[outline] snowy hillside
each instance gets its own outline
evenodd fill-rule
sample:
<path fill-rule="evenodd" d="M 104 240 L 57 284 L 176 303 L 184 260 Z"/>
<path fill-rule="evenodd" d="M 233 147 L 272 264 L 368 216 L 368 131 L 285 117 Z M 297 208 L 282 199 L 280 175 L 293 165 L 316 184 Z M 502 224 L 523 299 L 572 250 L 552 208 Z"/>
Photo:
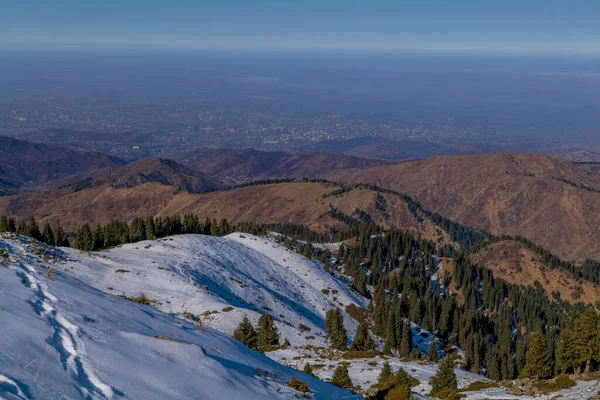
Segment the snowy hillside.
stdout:
<path fill-rule="evenodd" d="M 326 311 L 337 306 L 343 309 L 349 304 L 364 306 L 367 300 L 350 290 L 345 277 L 334 277 L 317 261 L 311 261 L 268 238 L 236 233 L 225 237 L 186 235 L 136 243 L 101 252 L 85 252 L 73 249 L 58 249 L 12 235 L 0 235 L 0 321 L 0 398 L 16 399 L 35 398 L 84 398 L 257 399 L 290 397 L 302 395 L 285 384 L 293 375 L 307 382 L 313 399 L 355 398 L 359 396 L 298 372 L 307 363 L 311 364 L 317 377 L 329 381 L 336 366 L 345 361 L 354 385 L 366 390 L 375 382 L 385 360 L 389 361 L 394 371 L 401 367 L 420 382 L 413 390 L 416 398 L 425 398 L 430 389 L 429 380 L 438 367 L 434 363 L 401 361 L 393 357 L 381 357 L 344 360 L 339 353 L 330 350 L 324 340 L 323 323 Z M 248 349 L 228 336 L 246 313 L 254 323 L 265 311 L 274 316 L 282 339 L 287 338 L 293 345 L 263 355 Z M 585 399 L 600 392 L 598 381 L 578 382 L 576 387 L 560 393 L 566 398 Z M 491 388 L 465 393 L 467 399 L 528 399 L 510 394 L 507 389 Z M 432 337 L 430 333 L 412 324 L 415 345 L 425 351 Z M 459 389 L 485 378 L 456 368 Z M 344 313 L 345 324 L 352 339 L 357 322 Z M 124 298 L 138 297 L 142 292 L 152 306 L 137 304 Z"/>
<path fill-rule="evenodd" d="M 324 345 L 323 336 L 324 320 L 326 311 L 337 306 L 343 309 L 348 304 L 365 305 L 365 299 L 350 290 L 346 284 L 327 273 L 318 261 L 311 261 L 270 239 L 246 234 L 235 233 L 224 237 L 197 235 L 183 235 L 125 245 L 119 248 L 91 253 L 70 249 L 64 249 L 69 261 L 55 265 L 56 271 L 63 271 L 94 287 L 112 294 L 135 297 L 142 293 L 156 302 L 155 306 L 166 312 L 201 316 L 204 325 L 228 333 L 235 329 L 245 313 L 254 324 L 262 313 L 268 312 L 274 317 L 283 338 L 287 338 L 292 345 L 305 345 L 309 339 L 313 345 Z M 352 333 L 356 328 L 356 322 L 345 314 L 346 327 Z M 301 324 L 308 327 L 310 331 L 298 329 Z"/>
<path fill-rule="evenodd" d="M 155 258 L 155 269 L 166 264 L 165 256 L 155 249 L 147 249 L 154 257 L 136 259 L 132 247 L 107 252 L 107 258 L 69 250 L 65 252 L 21 238 L 2 236 L 0 240 L 1 257 L 0 278 L 0 397 L 9 399 L 50 398 L 213 399 L 257 399 L 291 397 L 299 394 L 284 383 L 293 375 L 306 381 L 316 399 L 351 398 L 353 394 L 278 364 L 261 354 L 248 349 L 223 333 L 209 327 L 201 330 L 193 323 L 154 308 L 137 304 L 99 290 L 88 284 L 82 277 L 89 273 L 89 281 L 97 278 L 96 284 L 127 285 L 128 280 L 103 278 L 94 268 L 117 266 L 121 257 L 121 267 L 131 269 L 129 273 L 110 273 L 120 277 L 138 275 L 151 287 L 155 285 L 166 310 L 169 298 L 176 299 L 179 290 L 196 288 L 180 284 L 188 270 L 185 264 L 178 265 L 182 279 L 177 279 L 178 272 L 160 278 L 139 267 Z M 174 240 L 155 245 L 189 250 L 191 254 L 196 249 Z M 210 254 L 204 253 L 195 256 L 210 259 Z M 80 264 L 96 260 L 91 266 Z M 128 251 L 132 258 L 125 264 Z M 209 262 L 204 267 L 209 274 Z M 216 291 L 219 282 L 213 282 Z M 77 275 L 76 268 L 84 271 Z M 170 280 L 171 286 L 162 284 Z"/>

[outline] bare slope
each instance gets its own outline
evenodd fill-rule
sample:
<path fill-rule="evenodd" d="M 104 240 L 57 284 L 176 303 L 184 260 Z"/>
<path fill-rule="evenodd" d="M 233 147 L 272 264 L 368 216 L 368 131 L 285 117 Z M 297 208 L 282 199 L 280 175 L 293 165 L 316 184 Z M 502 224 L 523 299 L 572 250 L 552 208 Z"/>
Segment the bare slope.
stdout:
<path fill-rule="evenodd" d="M 203 192 L 215 189 L 221 185 L 218 181 L 202 173 L 187 167 L 173 160 L 158 158 L 150 158 L 116 167 L 102 169 L 89 172 L 76 178 L 80 181 L 83 177 L 106 181 L 116 188 L 131 188 L 149 182 L 157 182 L 166 185 L 175 186 L 182 190 L 186 190 L 192 192 Z"/>
<path fill-rule="evenodd" d="M 357 172 L 337 174 L 334 179 L 344 181 L 369 183 L 409 194 L 421 202 L 425 208 L 439 213 L 453 220 L 496 234 L 521 235 L 563 257 L 573 259 L 600 258 L 600 194 L 594 191 L 599 187 L 600 175 L 593 166 L 573 164 L 561 159 L 540 154 L 494 153 L 492 154 L 439 157 Z M 584 189 L 575 184 L 585 185 Z"/>
<path fill-rule="evenodd" d="M 501 278 L 513 284 L 534 286 L 537 281 L 545 289 L 549 296 L 554 292 L 560 293 L 560 298 L 573 303 L 581 301 L 590 304 L 596 304 L 600 299 L 600 288 L 588 281 L 577 282 L 568 271 L 560 269 L 552 269 L 545 265 L 540 256 L 515 241 L 503 241 L 487 246 L 470 256 L 472 261 L 493 271 L 495 277 Z"/>
<path fill-rule="evenodd" d="M 355 189 L 338 196 L 322 197 L 339 188 L 329 184 L 306 182 L 289 182 L 266 185 L 256 185 L 229 190 L 198 194 L 181 191 L 176 186 L 168 186 L 157 183 L 148 183 L 129 188 L 117 188 L 104 184 L 77 191 L 72 188 L 64 188 L 56 191 L 0 198 L 0 214 L 12 215 L 24 221 L 32 214 L 42 221 L 59 219 L 68 231 L 73 231 L 84 221 L 93 225 L 106 223 L 113 219 L 128 221 L 136 216 L 185 214 L 196 213 L 202 218 L 227 218 L 231 223 L 250 222 L 277 223 L 286 222 L 305 225 L 316 231 L 329 232 L 331 228 L 344 229 L 345 225 L 327 215 L 330 204 L 347 214 L 351 214 L 356 208 L 369 212 L 374 221 L 389 226 L 401 227 L 425 238 L 450 243 L 450 239 L 428 220 L 420 220 L 411 213 L 405 203 L 397 197 L 389 194 L 384 195 L 388 209 L 384 212 L 375 208 L 376 192 L 364 189 Z"/>
<path fill-rule="evenodd" d="M 0 195 L 14 194 L 21 191 L 38 189 L 50 184 L 54 181 L 84 171 L 113 166 L 123 165 L 124 161 L 102 153 L 76 150 L 55 145 L 36 143 L 0 136 Z"/>
<path fill-rule="evenodd" d="M 283 152 L 266 152 L 249 149 L 244 150 L 224 149 L 201 149 L 191 153 L 178 157 L 177 161 L 195 170 L 200 171 L 206 174 L 235 182 L 244 182 L 272 178 L 307 178 L 322 177 L 336 172 L 368 169 L 374 167 L 395 164 L 390 161 L 380 159 L 359 157 L 335 154 L 316 153 L 296 155 Z"/>

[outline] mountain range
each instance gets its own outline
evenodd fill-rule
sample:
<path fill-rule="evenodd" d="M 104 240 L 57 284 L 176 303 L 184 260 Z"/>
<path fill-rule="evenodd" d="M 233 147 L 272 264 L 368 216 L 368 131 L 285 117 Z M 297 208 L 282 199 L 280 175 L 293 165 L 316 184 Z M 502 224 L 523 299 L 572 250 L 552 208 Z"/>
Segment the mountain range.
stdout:
<path fill-rule="evenodd" d="M 433 379 L 453 353 L 460 361 L 460 367 L 451 364 L 461 396 L 471 400 L 493 397 L 510 398 L 514 382 L 488 383 L 481 373 L 496 380 L 516 377 L 530 356 L 533 329 L 541 323 L 568 332 L 567 312 L 600 303 L 599 269 L 599 240 L 600 165 L 536 153 L 490 153 L 433 157 L 405 162 L 345 154 L 264 152 L 254 150 L 204 149 L 172 158 L 147 158 L 129 163 L 103 154 L 6 139 L 3 168 L 5 188 L 0 200 L 0 214 L 15 218 L 20 234 L 0 233 L 0 278 L 6 283 L 0 313 L 10 314 L 11 329 L 0 330 L 0 397 L 23 399 L 56 397 L 57 392 L 71 398 L 294 398 L 386 398 L 381 376 L 402 369 L 408 373 L 407 395 L 425 399 L 434 389 Z M 576 376 L 562 392 L 553 387 L 551 394 L 580 399 L 600 393 L 600 383 Z M 31 215 L 38 223 L 66 229 L 75 248 L 47 246 L 31 238 L 49 242 L 47 235 L 32 228 Z M 245 323 L 255 326 L 264 341 L 266 315 L 271 317 L 275 343 L 258 347 L 240 336 Z M 347 368 L 349 387 L 339 383 L 339 368 Z M 511 345 L 512 335 L 528 344 L 527 350 Z M 342 329 L 342 345 L 334 345 L 334 340 Z M 172 231 L 164 230 L 176 220 L 181 225 Z M 359 343 L 365 332 L 372 344 Z M 87 231 L 90 247 L 82 247 Z"/>
<path fill-rule="evenodd" d="M 406 229 L 427 239 L 460 247 L 457 239 L 452 237 L 444 223 L 413 209 L 412 198 L 421 204 L 422 209 L 467 226 L 496 235 L 522 236 L 567 260 L 600 259 L 599 205 L 600 201 L 600 166 L 593 163 L 573 163 L 562 158 L 538 153 L 489 153 L 473 155 L 441 156 L 405 162 L 327 153 L 295 154 L 252 150 L 204 149 L 170 159 L 151 158 L 129 163 L 101 154 L 6 139 L 2 139 L 12 147 L 2 153 L 5 159 L 11 154 L 11 162 L 2 165 L 2 170 L 22 171 L 15 159 L 34 160 L 32 171 L 50 163 L 61 173 L 40 174 L 34 182 L 11 178 L 16 184 L 5 190 L 0 199 L 0 213 L 25 221 L 32 215 L 42 222 L 60 222 L 71 233 L 84 221 L 92 225 L 105 224 L 114 219 L 127 221 L 139 217 L 195 213 L 201 218 L 225 218 L 232 223 L 249 222 L 302 224 L 318 232 L 340 231 L 348 225 L 331 215 L 332 208 L 350 216 L 362 210 L 376 223 Z M 82 165 L 82 159 L 97 162 Z M 352 189 L 353 184 L 366 185 Z M 386 205 L 382 209 L 380 197 Z"/>

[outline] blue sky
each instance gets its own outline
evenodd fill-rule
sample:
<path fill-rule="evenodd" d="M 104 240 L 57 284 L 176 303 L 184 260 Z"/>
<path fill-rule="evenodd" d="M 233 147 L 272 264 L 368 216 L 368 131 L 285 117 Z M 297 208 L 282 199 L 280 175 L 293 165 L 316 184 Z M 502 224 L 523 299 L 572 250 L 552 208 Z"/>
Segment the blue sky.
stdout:
<path fill-rule="evenodd" d="M 394 1 L 380 0 L 363 1 L 351 0 L 198 0 L 194 1 L 172 0 L 76 0 L 0 0 L 0 49 L 40 49 L 67 48 L 80 49 L 203 50 L 248 51 L 432 51 L 546 54 L 565 53 L 600 54 L 600 0 L 398 0 Z"/>

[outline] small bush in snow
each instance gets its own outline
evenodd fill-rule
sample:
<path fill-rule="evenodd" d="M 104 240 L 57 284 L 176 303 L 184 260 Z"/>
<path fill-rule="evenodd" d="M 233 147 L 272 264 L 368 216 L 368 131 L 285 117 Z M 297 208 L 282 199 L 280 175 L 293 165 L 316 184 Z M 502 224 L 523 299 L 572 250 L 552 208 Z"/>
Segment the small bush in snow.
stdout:
<path fill-rule="evenodd" d="M 305 382 L 298 379 L 294 376 L 292 376 L 287 383 L 289 387 L 290 387 L 303 393 L 305 393 L 310 392 L 310 388 Z"/>

